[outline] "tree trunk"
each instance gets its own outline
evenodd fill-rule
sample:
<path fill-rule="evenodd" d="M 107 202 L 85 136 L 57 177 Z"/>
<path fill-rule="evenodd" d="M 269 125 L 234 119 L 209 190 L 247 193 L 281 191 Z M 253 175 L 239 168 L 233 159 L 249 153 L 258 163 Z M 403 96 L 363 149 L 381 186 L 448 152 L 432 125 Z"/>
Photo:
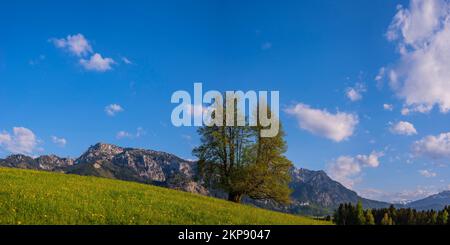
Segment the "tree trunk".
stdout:
<path fill-rule="evenodd" d="M 230 192 L 228 198 L 228 200 L 236 203 L 240 203 L 241 202 L 242 194 L 238 193 L 234 193 Z"/>

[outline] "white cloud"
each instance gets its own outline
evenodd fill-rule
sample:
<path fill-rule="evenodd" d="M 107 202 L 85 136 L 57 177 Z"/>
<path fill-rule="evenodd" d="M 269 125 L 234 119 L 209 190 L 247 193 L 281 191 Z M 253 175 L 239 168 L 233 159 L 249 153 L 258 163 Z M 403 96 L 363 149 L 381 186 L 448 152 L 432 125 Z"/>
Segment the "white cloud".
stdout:
<path fill-rule="evenodd" d="M 133 64 L 132 60 L 131 62 L 127 57 L 123 57 L 121 58 L 124 63 L 127 64 Z"/>
<path fill-rule="evenodd" d="M 378 152 L 374 151 L 369 155 L 357 155 L 355 158 L 361 165 L 367 167 L 371 167 L 375 168 L 379 166 L 379 158 L 385 155 L 384 154 L 383 152 Z"/>
<path fill-rule="evenodd" d="M 417 134 L 417 132 L 413 124 L 410 123 L 405 121 L 401 121 L 391 126 L 390 129 L 391 133 L 399 135 L 405 135 L 409 136 L 412 135 Z"/>
<path fill-rule="evenodd" d="M 402 115 L 406 116 L 410 114 L 410 109 L 406 108 L 402 108 L 401 113 Z"/>
<path fill-rule="evenodd" d="M 362 95 L 356 90 L 353 88 L 349 88 L 346 90 L 346 94 L 347 98 L 348 98 L 352 101 L 356 101 L 362 99 Z"/>
<path fill-rule="evenodd" d="M 81 34 L 78 34 L 74 35 L 69 35 L 65 38 L 58 39 L 52 38 L 54 39 L 50 39 L 57 48 L 60 48 L 68 50 L 68 51 L 77 56 L 84 56 L 88 54 L 93 52 L 92 48 L 88 40 Z"/>
<path fill-rule="evenodd" d="M 132 138 L 132 135 L 128 132 L 124 131 L 120 131 L 116 134 L 116 138 L 119 139 L 128 138 Z"/>
<path fill-rule="evenodd" d="M 53 38 L 49 40 L 58 48 L 64 49 L 77 56 L 80 57 L 79 64 L 85 69 L 91 71 L 97 71 L 102 72 L 107 71 L 112 69 L 112 65 L 117 63 L 111 58 L 103 58 L 101 54 L 94 52 L 88 40 L 81 34 L 74 35 L 68 35 L 67 38 L 61 38 L 59 39 Z M 123 57 L 123 61 L 128 64 L 132 64 L 127 58 Z M 84 58 L 88 56 L 90 58 Z"/>
<path fill-rule="evenodd" d="M 347 88 L 345 93 L 348 99 L 354 102 L 362 99 L 362 93 L 366 92 L 366 88 L 364 84 L 358 83 L 353 87 L 349 87 Z"/>
<path fill-rule="evenodd" d="M 420 140 L 413 143 L 413 150 L 416 155 L 422 155 L 430 157 L 434 159 L 445 158 L 450 157 L 450 132 L 446 133 L 442 133 L 437 136 L 430 135 L 425 137 Z"/>
<path fill-rule="evenodd" d="M 138 127 L 136 131 L 135 137 L 136 135 L 136 137 L 140 137 L 146 134 L 147 133 L 142 127 Z"/>
<path fill-rule="evenodd" d="M 63 147 L 67 144 L 67 140 L 64 138 L 60 138 L 56 136 L 51 136 L 52 142 L 57 145 L 61 147 Z"/>
<path fill-rule="evenodd" d="M 436 177 L 437 175 L 436 173 L 429 170 L 419 170 L 419 172 L 418 170 L 419 174 L 427 178 L 429 178 Z"/>
<path fill-rule="evenodd" d="M 146 134 L 146 132 L 142 127 L 138 127 L 135 133 L 130 133 L 126 131 L 120 131 L 116 134 L 116 138 L 119 139 L 125 139 L 123 138 L 133 139 L 138 138 Z"/>
<path fill-rule="evenodd" d="M 114 116 L 118 113 L 124 111 L 124 109 L 118 104 L 111 104 L 105 107 L 105 112 L 110 116 Z"/>
<path fill-rule="evenodd" d="M 378 73 L 374 79 L 376 82 L 376 84 L 377 88 L 381 89 L 383 85 L 383 81 L 385 77 L 386 69 L 385 67 L 382 67 L 380 68 Z"/>
<path fill-rule="evenodd" d="M 364 167 L 368 167 L 375 168 L 379 166 L 379 158 L 385 155 L 383 152 L 378 152 L 374 151 L 368 155 L 358 155 L 354 157 L 350 156 L 341 156 L 336 159 L 329 164 L 327 168 L 327 172 L 330 176 L 330 177 L 339 182 L 345 186 L 349 188 L 353 188 L 353 186 L 361 180 L 360 174 Z"/>
<path fill-rule="evenodd" d="M 409 108 L 407 107 L 402 108 L 401 113 L 402 115 L 406 116 L 412 113 L 413 112 L 427 113 L 431 111 L 433 107 L 431 106 L 421 105 L 417 105 Z"/>
<path fill-rule="evenodd" d="M 325 110 L 314 109 L 307 105 L 301 103 L 285 110 L 287 114 L 293 115 L 297 118 L 300 128 L 308 131 L 314 134 L 330 139 L 336 142 L 339 142 L 346 139 L 352 135 L 353 135 L 355 128 L 358 123 L 358 119 L 357 115 L 348 113 L 340 112 L 333 114 Z"/>
<path fill-rule="evenodd" d="M 392 104 L 383 104 L 383 109 L 389 111 L 393 111 L 394 107 Z"/>
<path fill-rule="evenodd" d="M 348 188 L 352 188 L 357 181 L 356 177 L 361 171 L 361 167 L 355 160 L 355 159 L 349 156 L 341 156 L 331 163 L 327 170 L 327 172 L 331 178 L 339 182 Z"/>
<path fill-rule="evenodd" d="M 450 70 L 447 65 L 450 64 L 450 1 L 446 0 L 411 0 L 409 8 L 402 7 L 400 6 L 388 30 L 387 35 L 389 40 L 397 42 L 400 55 L 400 59 L 395 67 L 390 72 L 390 82 L 392 88 L 400 98 L 404 99 L 405 106 L 411 110 L 404 110 L 405 114 L 413 111 L 422 113 L 430 111 L 435 106 L 439 107 L 441 112 L 446 113 L 450 110 Z"/>
<path fill-rule="evenodd" d="M 33 132 L 29 129 L 22 127 L 13 127 L 13 133 L 11 134 L 5 131 L 0 133 L 0 147 L 14 154 L 29 154 L 33 153 L 36 149 L 38 142 L 37 138 Z"/>
<path fill-rule="evenodd" d="M 115 64 L 114 60 L 110 58 L 103 58 L 100 54 L 96 53 L 95 54 L 91 56 L 89 60 L 84 59 L 80 59 L 80 64 L 87 70 L 103 72 L 112 69 L 112 65 Z"/>
<path fill-rule="evenodd" d="M 394 40 L 401 39 L 404 44 L 415 46 L 420 46 L 429 40 L 429 38 L 442 28 L 442 22 L 448 14 L 448 2 L 445 0 L 411 0 L 410 3 L 409 9 L 402 6 L 398 6 L 398 11 L 389 27 L 387 34 L 388 40 Z"/>

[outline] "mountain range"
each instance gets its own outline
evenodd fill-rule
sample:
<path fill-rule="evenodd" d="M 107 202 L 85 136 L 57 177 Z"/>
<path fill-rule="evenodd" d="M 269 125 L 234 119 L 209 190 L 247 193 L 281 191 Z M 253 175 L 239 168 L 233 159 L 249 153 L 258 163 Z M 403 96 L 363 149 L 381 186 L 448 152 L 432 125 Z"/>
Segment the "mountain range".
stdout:
<path fill-rule="evenodd" d="M 53 171 L 71 174 L 94 176 L 138 182 L 166 187 L 183 191 L 222 198 L 227 196 L 222 192 L 205 188 L 197 175 L 197 162 L 189 161 L 165 152 L 141 149 L 120 147 L 112 144 L 98 143 L 91 147 L 77 159 L 63 158 L 53 155 L 46 155 L 35 158 L 18 154 L 0 160 L 0 166 L 7 167 Z M 356 192 L 348 189 L 338 182 L 334 181 L 323 171 L 316 171 L 300 168 L 292 168 L 290 188 L 294 191 L 291 196 L 292 203 L 286 206 L 269 201 L 253 200 L 245 197 L 244 202 L 264 208 L 290 213 L 317 215 L 330 214 L 341 203 L 348 202 L 355 203 L 360 199 L 365 208 L 378 208 L 389 207 L 389 203 L 371 200 L 358 196 Z M 426 209 L 430 208 L 438 209 L 450 203 L 450 191 L 407 204 L 411 207 L 419 209 Z"/>
<path fill-rule="evenodd" d="M 444 206 L 450 205 L 450 191 L 442 191 L 442 192 L 426 197 L 426 198 L 411 202 L 405 205 L 407 207 L 413 208 L 419 210 L 427 210 L 431 209 L 438 210 L 442 210 Z"/>

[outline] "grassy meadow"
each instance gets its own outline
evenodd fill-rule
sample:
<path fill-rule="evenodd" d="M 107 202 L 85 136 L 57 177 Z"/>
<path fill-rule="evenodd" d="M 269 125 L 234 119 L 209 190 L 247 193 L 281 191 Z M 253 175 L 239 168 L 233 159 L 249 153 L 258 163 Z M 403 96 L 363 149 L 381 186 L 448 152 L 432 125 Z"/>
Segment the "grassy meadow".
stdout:
<path fill-rule="evenodd" d="M 253 224 L 257 225 L 270 224 L 303 225 L 318 225 L 331 223 L 316 220 L 306 217 L 297 216 L 275 212 L 213 198 L 138 183 L 93 177 L 72 175 L 39 171 L 4 168 L 0 168 L 0 224 L 143 224 Z"/>

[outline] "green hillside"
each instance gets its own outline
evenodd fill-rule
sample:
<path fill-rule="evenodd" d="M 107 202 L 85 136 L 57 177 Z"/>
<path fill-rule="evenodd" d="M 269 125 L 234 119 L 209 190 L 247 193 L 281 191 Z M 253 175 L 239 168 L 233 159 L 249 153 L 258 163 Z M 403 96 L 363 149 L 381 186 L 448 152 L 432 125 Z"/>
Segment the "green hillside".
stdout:
<path fill-rule="evenodd" d="M 6 168 L 0 168 L 0 224 L 302 224 L 331 224 L 326 222 L 314 220 L 309 218 L 285 214 L 233 203 L 222 200 L 158 187 L 142 184 L 108 179 L 47 172 Z"/>

